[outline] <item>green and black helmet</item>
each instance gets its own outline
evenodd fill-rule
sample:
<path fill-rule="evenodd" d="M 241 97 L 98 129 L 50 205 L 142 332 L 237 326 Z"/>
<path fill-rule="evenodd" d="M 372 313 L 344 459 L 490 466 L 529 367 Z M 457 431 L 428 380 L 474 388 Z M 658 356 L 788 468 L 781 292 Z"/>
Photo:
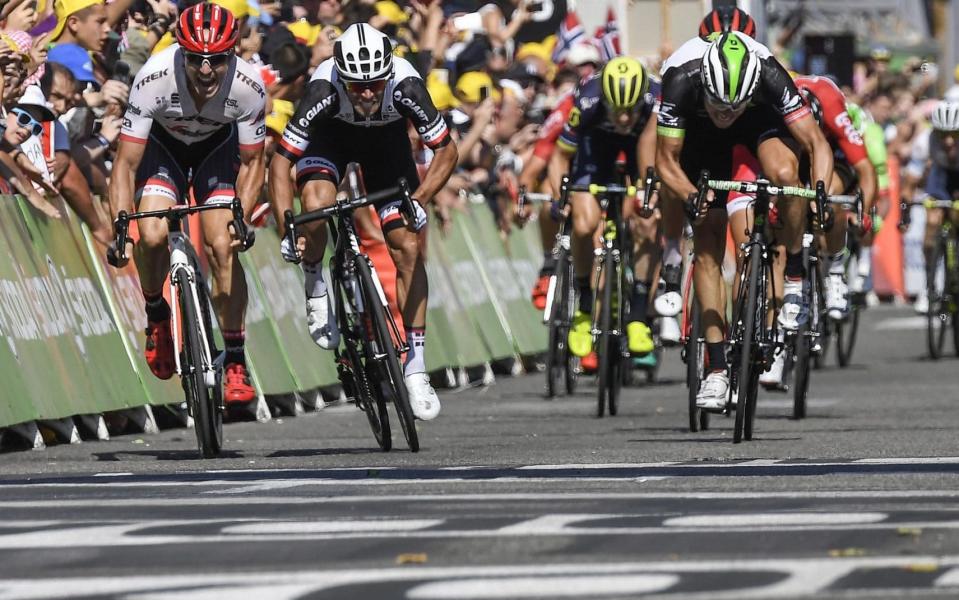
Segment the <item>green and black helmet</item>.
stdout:
<path fill-rule="evenodd" d="M 732 31 L 725 33 L 710 44 L 702 60 L 701 79 L 708 98 L 716 103 L 726 105 L 734 109 L 743 106 L 749 102 L 753 95 L 760 79 L 762 66 L 758 54 L 747 45 L 747 37 L 740 32 Z"/>

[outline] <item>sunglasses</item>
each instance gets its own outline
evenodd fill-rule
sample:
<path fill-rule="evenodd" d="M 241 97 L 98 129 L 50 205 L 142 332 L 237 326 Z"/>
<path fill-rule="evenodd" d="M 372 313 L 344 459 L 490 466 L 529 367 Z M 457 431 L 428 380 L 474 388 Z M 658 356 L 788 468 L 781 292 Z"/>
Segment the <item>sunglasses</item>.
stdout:
<path fill-rule="evenodd" d="M 34 117 L 24 110 L 17 108 L 13 108 L 11 112 L 17 116 L 17 122 L 20 127 L 30 129 L 33 136 L 40 136 L 43 131 L 43 127 L 41 123 L 37 121 Z"/>
<path fill-rule="evenodd" d="M 359 94 L 365 91 L 369 90 L 377 94 L 378 94 L 384 91 L 386 84 L 386 80 L 378 80 L 376 81 L 350 82 L 345 82 L 346 90 L 352 94 Z"/>
<path fill-rule="evenodd" d="M 232 52 L 209 54 L 187 52 L 183 52 L 185 62 L 190 66 L 197 69 L 201 68 L 205 62 L 213 69 L 226 65 L 232 57 Z"/>

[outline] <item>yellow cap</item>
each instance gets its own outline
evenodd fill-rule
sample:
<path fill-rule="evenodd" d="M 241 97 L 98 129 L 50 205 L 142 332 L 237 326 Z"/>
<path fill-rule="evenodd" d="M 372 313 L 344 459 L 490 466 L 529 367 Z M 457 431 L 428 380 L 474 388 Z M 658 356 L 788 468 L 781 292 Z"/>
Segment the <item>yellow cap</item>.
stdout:
<path fill-rule="evenodd" d="M 319 25 L 311 25 L 306 19 L 301 19 L 293 23 L 287 25 L 287 27 L 297 40 L 309 47 L 314 46 L 323 28 Z"/>
<path fill-rule="evenodd" d="M 274 99 L 272 102 L 272 112 L 266 116 L 265 125 L 271 130 L 281 135 L 283 134 L 287 124 L 294 114 L 294 103 L 280 99 Z"/>
<path fill-rule="evenodd" d="M 484 98 L 484 89 L 486 90 L 485 95 L 499 101 L 500 97 L 500 93 L 494 86 L 491 78 L 486 72 L 472 71 L 464 74 L 458 79 L 455 88 L 456 96 L 460 101 L 475 103 L 481 102 Z"/>
<path fill-rule="evenodd" d="M 381 0 L 374 3 L 374 6 L 378 16 L 384 17 L 388 23 L 395 25 L 401 24 L 408 21 L 409 17 L 397 3 L 392 0 Z"/>
<path fill-rule="evenodd" d="M 250 16 L 254 17 L 258 17 L 260 13 L 257 9 L 249 5 L 246 0 L 209 0 L 214 4 L 218 5 L 230 11 L 234 17 L 238 19 Z"/>
<path fill-rule="evenodd" d="M 435 71 L 431 71 L 428 76 L 426 83 L 427 89 L 436 108 L 441 111 L 448 110 L 456 107 L 459 103 L 454 95 L 452 90 L 447 82 L 442 80 Z"/>
<path fill-rule="evenodd" d="M 73 14 L 88 7 L 104 3 L 104 0 L 54 0 L 54 9 L 57 20 L 57 25 L 53 31 L 52 40 L 57 40 L 62 34 L 68 17 Z"/>
<path fill-rule="evenodd" d="M 546 63 L 551 65 L 551 48 L 549 43 L 530 42 L 522 45 L 516 53 L 515 60 L 520 61 L 529 58 L 538 58 L 542 60 Z"/>

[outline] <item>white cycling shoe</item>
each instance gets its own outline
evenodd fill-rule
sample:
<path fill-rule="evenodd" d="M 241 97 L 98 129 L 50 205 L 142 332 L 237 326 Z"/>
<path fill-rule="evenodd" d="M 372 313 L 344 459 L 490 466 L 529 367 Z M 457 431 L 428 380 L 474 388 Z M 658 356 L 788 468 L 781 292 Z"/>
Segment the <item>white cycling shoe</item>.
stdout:
<path fill-rule="evenodd" d="M 841 273 L 830 273 L 827 278 L 826 285 L 826 303 L 827 313 L 830 318 L 834 320 L 840 320 L 848 314 L 848 288 L 843 276 Z"/>
<path fill-rule="evenodd" d="M 709 373 L 703 381 L 696 399 L 696 405 L 698 408 L 712 412 L 722 412 L 725 408 L 729 394 L 729 380 L 727 374 L 723 371 Z"/>
<path fill-rule="evenodd" d="M 405 376 L 405 381 L 409 396 L 410 404 L 415 417 L 421 420 L 428 421 L 436 418 L 440 412 L 441 406 L 437 395 L 430 383 L 429 376 L 425 373 L 413 373 Z"/>
<path fill-rule="evenodd" d="M 927 315 L 929 308 L 929 303 L 928 296 L 925 290 L 922 290 L 916 297 L 913 307 L 915 312 L 920 315 Z"/>
<path fill-rule="evenodd" d="M 675 317 L 663 317 L 659 319 L 660 327 L 659 335 L 661 342 L 665 345 L 675 345 L 679 343 L 681 336 L 681 332 L 679 324 Z"/>
<path fill-rule="evenodd" d="M 682 297 L 680 293 L 676 292 L 665 292 L 658 295 L 654 301 L 654 307 L 657 314 L 664 317 L 674 317 L 682 310 Z"/>
<path fill-rule="evenodd" d="M 760 374 L 759 379 L 760 384 L 767 388 L 777 388 L 781 385 L 785 361 L 785 352 L 781 350 L 775 353 L 773 362 L 768 370 Z"/>
<path fill-rule="evenodd" d="M 314 342 L 320 347 L 327 350 L 336 348 L 339 344 L 339 333 L 334 314 L 330 303 L 329 294 L 319 297 L 306 299 L 307 324 L 310 335 Z"/>

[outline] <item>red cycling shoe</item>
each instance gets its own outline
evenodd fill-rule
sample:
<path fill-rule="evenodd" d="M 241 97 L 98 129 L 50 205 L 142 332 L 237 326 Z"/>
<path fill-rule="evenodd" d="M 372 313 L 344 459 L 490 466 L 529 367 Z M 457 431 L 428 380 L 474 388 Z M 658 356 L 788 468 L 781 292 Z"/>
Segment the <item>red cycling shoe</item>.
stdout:
<path fill-rule="evenodd" d="M 175 359 L 170 318 L 156 323 L 149 322 L 146 331 L 146 340 L 144 352 L 145 359 L 151 371 L 158 379 L 165 380 L 170 379 L 176 371 Z"/>
<path fill-rule="evenodd" d="M 535 308 L 540 311 L 545 310 L 550 278 L 550 275 L 541 275 L 538 279 L 532 291 L 532 302 Z"/>
<path fill-rule="evenodd" d="M 256 392 L 252 385 L 246 368 L 243 364 L 237 363 L 231 363 L 226 366 L 224 374 L 224 399 L 226 403 L 248 403 L 256 399 Z"/>

